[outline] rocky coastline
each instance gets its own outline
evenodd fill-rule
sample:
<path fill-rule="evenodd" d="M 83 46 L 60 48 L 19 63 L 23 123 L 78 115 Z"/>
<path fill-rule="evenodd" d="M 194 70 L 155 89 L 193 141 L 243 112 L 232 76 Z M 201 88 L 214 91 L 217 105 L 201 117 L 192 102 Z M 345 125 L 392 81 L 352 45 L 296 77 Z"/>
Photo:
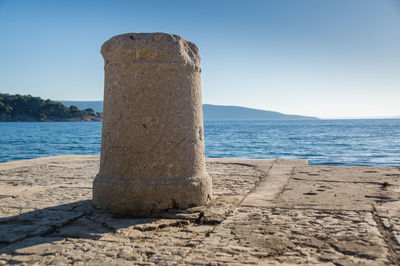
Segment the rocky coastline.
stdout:
<path fill-rule="evenodd" d="M 101 122 L 102 120 L 103 119 L 95 116 L 88 116 L 90 115 L 79 117 L 74 117 L 70 118 L 66 117 L 51 117 L 44 119 L 37 119 L 37 118 L 25 115 L 13 116 L 1 116 L 0 114 L 0 122 Z"/>

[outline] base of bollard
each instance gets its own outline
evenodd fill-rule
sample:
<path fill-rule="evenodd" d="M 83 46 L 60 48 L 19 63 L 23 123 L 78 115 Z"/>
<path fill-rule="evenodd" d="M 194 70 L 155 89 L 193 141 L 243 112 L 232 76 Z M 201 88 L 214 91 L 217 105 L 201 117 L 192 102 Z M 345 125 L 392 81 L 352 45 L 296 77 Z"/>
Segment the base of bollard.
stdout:
<path fill-rule="evenodd" d="M 211 200 L 212 188 L 212 183 L 211 179 L 207 174 L 188 178 L 166 178 L 156 182 L 147 178 L 134 178 L 130 179 L 124 178 L 112 178 L 103 176 L 98 174 L 93 183 L 93 203 L 98 207 L 110 212 L 137 217 L 142 217 L 151 216 L 162 211 L 172 208 L 183 209 L 207 204 Z"/>

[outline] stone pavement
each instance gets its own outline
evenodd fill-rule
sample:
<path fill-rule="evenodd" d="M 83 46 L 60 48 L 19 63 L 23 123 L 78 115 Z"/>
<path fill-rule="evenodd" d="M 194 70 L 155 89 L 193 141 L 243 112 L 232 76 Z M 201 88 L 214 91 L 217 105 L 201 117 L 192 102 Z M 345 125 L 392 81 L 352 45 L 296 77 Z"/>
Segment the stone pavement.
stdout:
<path fill-rule="evenodd" d="M 60 156 L 40 159 L 4 163 L 0 164 L 0 264 L 91 264 L 96 265 L 169 264 L 311 264 L 344 265 L 360 264 L 375 265 L 399 265 L 400 259 L 400 168 L 308 166 L 306 160 L 207 159 L 207 169 L 213 181 L 214 198 L 210 205 L 186 210 L 170 210 L 152 218 L 130 218 L 106 213 L 93 207 L 91 203 L 92 181 L 98 170 L 100 159 L 96 156 Z"/>

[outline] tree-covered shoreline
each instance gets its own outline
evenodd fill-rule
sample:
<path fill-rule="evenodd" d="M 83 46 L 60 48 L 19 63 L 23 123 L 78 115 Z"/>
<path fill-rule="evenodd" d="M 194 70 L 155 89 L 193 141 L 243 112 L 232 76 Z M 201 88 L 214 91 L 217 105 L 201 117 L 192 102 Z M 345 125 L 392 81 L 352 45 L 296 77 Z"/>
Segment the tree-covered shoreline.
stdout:
<path fill-rule="evenodd" d="M 95 113 L 93 109 L 89 108 L 84 110 L 81 110 L 77 107 L 73 105 L 68 107 L 59 102 L 53 101 L 49 99 L 45 100 L 39 97 L 34 97 L 30 95 L 18 95 L 20 94 L 13 95 L 0 93 L 0 122 L 29 122 L 44 121 L 42 122 L 51 121 L 101 121 L 101 113 Z"/>

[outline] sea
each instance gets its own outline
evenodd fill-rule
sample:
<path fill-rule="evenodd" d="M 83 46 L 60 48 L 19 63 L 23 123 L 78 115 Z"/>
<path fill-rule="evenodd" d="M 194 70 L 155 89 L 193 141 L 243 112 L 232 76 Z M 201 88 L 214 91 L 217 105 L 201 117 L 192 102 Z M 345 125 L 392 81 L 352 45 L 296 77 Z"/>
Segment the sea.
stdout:
<path fill-rule="evenodd" d="M 342 119 L 340 120 L 274 120 L 252 121 L 213 121 L 209 120 L 204 122 L 205 146 L 206 157 L 215 158 L 247 158 L 274 159 L 278 158 L 291 159 L 308 159 L 309 165 L 364 166 L 393 166 L 400 167 L 400 119 Z M 100 155 L 101 131 L 102 123 L 98 122 L 0 122 L 0 162 L 37 158 L 50 156 L 71 154 L 82 155 Z"/>

